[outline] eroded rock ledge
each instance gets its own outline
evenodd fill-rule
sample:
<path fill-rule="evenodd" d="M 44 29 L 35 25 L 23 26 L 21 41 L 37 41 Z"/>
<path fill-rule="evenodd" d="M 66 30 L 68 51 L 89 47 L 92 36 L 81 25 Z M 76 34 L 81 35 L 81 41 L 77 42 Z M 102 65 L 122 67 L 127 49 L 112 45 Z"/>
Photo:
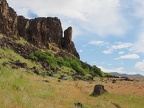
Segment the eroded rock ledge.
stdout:
<path fill-rule="evenodd" d="M 79 58 L 79 56 L 78 52 L 77 52 L 74 44 L 72 41 L 72 27 L 67 27 L 69 28 L 64 31 L 64 37 L 60 19 L 56 18 L 58 17 L 51 18 L 53 17 L 49 17 L 45 18 L 43 17 L 32 19 L 28 19 L 22 16 L 18 16 L 14 10 L 10 7 L 9 6 L 6 0 L 0 0 L 0 33 L 4 34 L 15 39 L 19 39 L 19 37 L 23 37 L 24 38 L 29 42 L 35 46 L 39 48 L 45 49 L 49 49 L 49 45 L 52 43 L 54 43 L 56 44 L 58 48 L 65 50 L 70 53 Z"/>

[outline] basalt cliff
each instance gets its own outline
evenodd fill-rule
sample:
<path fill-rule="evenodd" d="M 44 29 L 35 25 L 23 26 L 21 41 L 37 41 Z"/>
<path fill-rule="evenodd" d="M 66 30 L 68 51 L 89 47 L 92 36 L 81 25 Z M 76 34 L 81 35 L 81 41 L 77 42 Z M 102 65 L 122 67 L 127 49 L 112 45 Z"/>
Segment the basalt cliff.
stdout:
<path fill-rule="evenodd" d="M 22 16 L 18 16 L 16 12 L 10 7 L 9 6 L 6 0 L 0 0 L 0 33 L 5 35 L 13 39 L 18 39 L 21 37 L 22 37 L 34 46 L 40 49 L 50 49 L 50 45 L 54 45 L 60 49 L 66 51 L 66 52 L 71 54 L 78 58 L 79 58 L 79 55 L 72 40 L 72 27 L 69 27 L 63 32 L 60 19 L 59 20 L 56 16 L 55 18 L 49 17 L 45 18 L 43 17 L 32 19 L 28 19 Z"/>

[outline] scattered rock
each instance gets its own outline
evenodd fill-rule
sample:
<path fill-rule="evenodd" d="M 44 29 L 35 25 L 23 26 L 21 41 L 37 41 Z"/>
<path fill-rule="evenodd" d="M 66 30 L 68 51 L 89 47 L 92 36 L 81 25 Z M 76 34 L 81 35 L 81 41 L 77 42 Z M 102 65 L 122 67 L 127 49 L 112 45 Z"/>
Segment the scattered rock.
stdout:
<path fill-rule="evenodd" d="M 10 61 L 10 66 L 14 69 L 23 68 L 28 69 L 28 67 L 26 63 L 22 62 L 19 60 L 15 61 Z"/>
<path fill-rule="evenodd" d="M 40 73 L 38 69 L 34 66 L 35 67 L 31 68 L 32 71 L 38 75 L 40 75 Z"/>
<path fill-rule="evenodd" d="M 61 76 L 57 79 L 64 79 L 66 77 L 63 75 L 59 75 Z"/>
<path fill-rule="evenodd" d="M 83 105 L 82 104 L 78 102 L 79 103 L 76 103 L 74 104 L 76 108 L 83 108 Z"/>
<path fill-rule="evenodd" d="M 67 80 L 71 78 L 70 76 L 61 75 L 58 79 L 65 80 Z"/>
<path fill-rule="evenodd" d="M 116 83 L 116 80 L 112 80 L 112 83 Z"/>
<path fill-rule="evenodd" d="M 118 104 L 114 103 L 111 103 L 117 108 L 121 108 Z"/>
<path fill-rule="evenodd" d="M 8 65 L 8 62 L 3 62 L 2 65 L 4 66 Z"/>
<path fill-rule="evenodd" d="M 16 60 L 14 64 L 19 67 L 22 68 L 28 68 L 27 64 L 25 63 L 23 63 L 19 60 L 17 60 L 17 62 Z"/>
<path fill-rule="evenodd" d="M 125 81 L 134 81 L 134 80 L 127 77 L 126 76 Z"/>
<path fill-rule="evenodd" d="M 0 39 L 0 48 L 10 48 L 14 50 L 14 51 L 22 56 L 27 59 L 29 58 L 29 54 L 30 54 L 35 51 L 37 50 L 37 48 L 29 44 L 28 46 L 28 44 L 24 44 L 24 45 L 16 43 L 15 41 L 8 37 L 4 37 Z"/>
<path fill-rule="evenodd" d="M 97 85 L 95 85 L 94 89 L 92 95 L 91 93 L 92 96 L 101 95 L 107 91 L 105 90 L 103 85 L 99 84 Z"/>
<path fill-rule="evenodd" d="M 58 82 L 61 82 L 61 80 L 58 80 Z"/>
<path fill-rule="evenodd" d="M 82 78 L 83 75 L 73 74 L 72 77 L 74 81 L 81 80 L 83 80 L 83 76 Z"/>
<path fill-rule="evenodd" d="M 47 80 L 41 80 L 44 82 L 50 82 Z"/>

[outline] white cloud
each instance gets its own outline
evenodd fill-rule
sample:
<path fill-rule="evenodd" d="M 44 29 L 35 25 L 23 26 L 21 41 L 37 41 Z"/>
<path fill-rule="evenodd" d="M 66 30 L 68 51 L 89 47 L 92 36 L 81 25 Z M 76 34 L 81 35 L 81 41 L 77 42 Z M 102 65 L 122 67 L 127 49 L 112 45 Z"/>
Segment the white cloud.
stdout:
<path fill-rule="evenodd" d="M 117 53 L 121 55 L 125 53 L 126 52 L 121 51 Z"/>
<path fill-rule="evenodd" d="M 139 70 L 140 71 L 144 71 L 144 60 L 140 62 L 138 62 L 136 63 L 135 68 Z"/>
<path fill-rule="evenodd" d="M 119 36 L 125 33 L 129 27 L 127 23 L 127 22 L 123 16 L 123 15 L 120 10 L 121 7 L 120 0 L 68 0 L 70 1 L 64 0 L 42 0 L 44 1 L 38 0 L 8 0 L 9 3 L 11 7 L 12 7 L 16 10 L 19 15 L 24 15 L 25 17 L 29 17 L 28 13 L 31 12 L 35 13 L 38 16 L 42 17 L 53 16 L 57 16 L 61 19 L 64 17 L 69 19 L 66 21 L 62 23 L 65 25 L 69 25 L 70 20 L 71 21 L 75 22 L 78 28 L 77 30 L 83 29 L 83 31 L 87 31 L 103 36 L 107 36 L 112 35 Z M 74 23 L 73 26 L 75 25 Z"/>
<path fill-rule="evenodd" d="M 124 55 L 117 58 L 116 59 L 116 60 L 123 59 L 136 59 L 140 58 L 140 56 L 136 54 L 127 54 L 129 55 Z"/>
<path fill-rule="evenodd" d="M 81 53 L 84 51 L 82 49 L 78 51 Z"/>
<path fill-rule="evenodd" d="M 139 74 L 137 73 L 142 74 L 144 75 L 143 73 L 131 71 L 127 71 L 123 68 L 125 67 L 113 68 L 106 68 L 102 66 L 98 66 L 101 70 L 107 73 L 113 72 L 117 72 L 123 74 L 123 73 L 130 74 Z M 142 68 L 144 69 L 144 67 Z M 144 66 L 144 65 L 143 64 L 143 66 Z M 144 71 L 144 70 L 143 70 L 143 71 Z"/>
<path fill-rule="evenodd" d="M 134 44 L 130 43 L 122 43 L 121 42 L 117 43 L 117 44 L 112 46 L 111 48 L 114 49 L 118 50 L 116 49 L 122 49 L 129 48 Z"/>
<path fill-rule="evenodd" d="M 144 8 L 144 0 L 133 0 L 135 5 L 134 6 L 134 11 L 133 15 L 134 15 L 136 19 L 137 17 L 138 22 L 136 23 L 139 23 L 138 27 L 140 27 L 136 30 L 138 30 L 137 33 L 138 31 L 137 35 L 138 39 L 137 41 L 131 49 L 131 50 L 136 52 L 139 53 L 144 53 L 144 30 L 143 32 L 144 24 L 144 10 L 143 12 Z"/>
<path fill-rule="evenodd" d="M 107 54 L 112 54 L 113 52 L 113 50 L 109 49 L 107 50 L 102 51 L 102 53 Z"/>
<path fill-rule="evenodd" d="M 142 34 L 138 35 L 138 40 L 137 41 L 130 50 L 135 52 L 138 53 L 144 53 L 144 33 L 140 33 Z"/>
<path fill-rule="evenodd" d="M 104 50 L 103 53 L 106 54 L 111 54 L 115 51 L 114 50 L 129 49 L 134 45 L 131 43 L 125 43 L 119 42 L 115 42 L 114 45 L 109 45 L 107 46 L 107 50 Z M 124 52 L 120 51 L 119 54 L 124 54 Z"/>
<path fill-rule="evenodd" d="M 134 11 L 135 17 L 140 18 L 138 19 L 143 19 L 144 17 L 144 10 L 143 12 L 144 8 L 144 1 L 142 0 L 133 0 L 135 4 L 134 7 Z"/>
<path fill-rule="evenodd" d="M 86 44 L 82 46 L 84 47 L 84 48 L 88 46 L 88 44 Z"/>
<path fill-rule="evenodd" d="M 107 65 L 112 66 L 112 64 L 110 63 Z"/>
<path fill-rule="evenodd" d="M 101 62 L 101 64 L 105 64 L 105 62 Z"/>
<path fill-rule="evenodd" d="M 109 43 L 104 41 L 100 41 L 94 40 L 96 41 L 90 41 L 89 44 L 96 45 L 104 45 Z"/>
<path fill-rule="evenodd" d="M 111 72 L 115 72 L 124 73 L 124 68 L 123 67 L 115 68 L 105 68 L 101 66 L 97 66 L 100 68 L 101 68 L 101 70 L 108 73 Z"/>
<path fill-rule="evenodd" d="M 120 12 L 120 0 L 92 0 L 94 1 L 90 3 L 88 0 L 88 3 L 85 5 L 87 6 L 86 11 L 84 17 L 86 17 L 87 20 L 82 24 L 84 28 L 89 31 L 99 35 L 116 35 L 121 35 L 125 33 L 125 29 L 126 31 L 128 28 L 127 23 L 124 18 Z"/>

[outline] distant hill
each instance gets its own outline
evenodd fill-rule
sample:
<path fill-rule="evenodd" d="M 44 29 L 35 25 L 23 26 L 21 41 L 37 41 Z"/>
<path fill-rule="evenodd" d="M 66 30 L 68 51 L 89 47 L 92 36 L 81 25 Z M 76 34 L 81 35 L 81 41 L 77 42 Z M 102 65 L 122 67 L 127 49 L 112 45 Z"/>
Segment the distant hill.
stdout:
<path fill-rule="evenodd" d="M 144 78 L 144 76 L 139 74 L 121 74 L 117 72 L 110 72 L 112 73 L 108 73 L 115 76 L 124 77 L 139 78 Z"/>

